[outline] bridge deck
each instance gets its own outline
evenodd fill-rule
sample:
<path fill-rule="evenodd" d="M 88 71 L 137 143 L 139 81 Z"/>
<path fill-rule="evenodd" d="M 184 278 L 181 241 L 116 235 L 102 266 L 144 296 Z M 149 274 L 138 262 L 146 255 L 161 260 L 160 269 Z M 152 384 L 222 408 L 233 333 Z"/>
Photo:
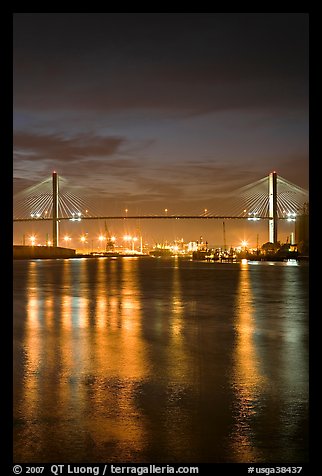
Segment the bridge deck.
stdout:
<path fill-rule="evenodd" d="M 212 216 L 188 215 L 163 215 L 165 216 L 157 215 L 134 215 L 126 216 L 122 215 L 120 216 L 99 216 L 95 217 L 91 216 L 83 216 L 79 219 L 70 217 L 58 217 L 57 220 L 59 221 L 68 220 L 72 221 L 89 220 L 114 220 L 147 219 L 188 219 L 232 219 L 255 220 L 251 217 L 247 216 L 228 216 L 224 215 Z M 38 218 L 14 218 L 12 222 L 42 221 L 51 221 L 54 219 L 52 217 L 44 218 L 40 217 Z M 273 218 L 266 216 L 256 216 L 256 219 L 265 220 L 269 220 Z M 278 218 L 281 219 L 288 219 L 283 217 Z"/>

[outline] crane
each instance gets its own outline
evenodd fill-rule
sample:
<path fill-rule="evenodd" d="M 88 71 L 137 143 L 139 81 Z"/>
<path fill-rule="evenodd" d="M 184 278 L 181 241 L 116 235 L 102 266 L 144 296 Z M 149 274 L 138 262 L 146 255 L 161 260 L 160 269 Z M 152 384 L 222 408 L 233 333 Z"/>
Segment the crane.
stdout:
<path fill-rule="evenodd" d="M 106 221 L 105 219 L 105 223 L 106 241 L 106 251 L 110 251 L 114 250 L 115 245 L 107 227 Z"/>

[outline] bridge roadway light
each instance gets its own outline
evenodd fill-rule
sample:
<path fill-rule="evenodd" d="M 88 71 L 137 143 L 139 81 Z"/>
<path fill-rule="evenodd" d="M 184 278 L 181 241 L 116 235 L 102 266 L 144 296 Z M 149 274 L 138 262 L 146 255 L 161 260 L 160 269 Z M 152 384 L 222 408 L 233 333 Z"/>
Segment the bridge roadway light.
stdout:
<path fill-rule="evenodd" d="M 288 212 L 290 213 L 287 213 L 287 221 L 296 221 L 296 213 L 292 212 Z"/>

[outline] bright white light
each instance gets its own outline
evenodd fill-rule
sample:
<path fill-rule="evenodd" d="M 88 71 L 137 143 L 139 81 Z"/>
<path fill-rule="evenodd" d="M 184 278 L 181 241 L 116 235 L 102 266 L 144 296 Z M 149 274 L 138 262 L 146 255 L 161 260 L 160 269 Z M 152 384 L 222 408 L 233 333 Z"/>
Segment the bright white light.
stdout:
<path fill-rule="evenodd" d="M 104 241 L 105 240 L 105 236 L 101 235 L 98 237 L 99 241 Z"/>
<path fill-rule="evenodd" d="M 133 241 L 137 242 L 136 241 L 139 239 L 137 237 L 133 237 Z"/>
<path fill-rule="evenodd" d="M 123 238 L 124 241 L 130 241 L 131 240 L 131 236 L 129 235 L 124 235 Z"/>
<path fill-rule="evenodd" d="M 32 219 L 34 216 L 34 214 L 32 212 L 31 215 Z"/>
<path fill-rule="evenodd" d="M 241 262 L 243 265 L 247 264 L 248 262 L 248 260 L 246 259 L 242 259 Z"/>
<path fill-rule="evenodd" d="M 82 236 L 81 236 L 80 240 L 83 244 L 86 240 L 86 237 L 84 235 Z"/>
<path fill-rule="evenodd" d="M 111 239 L 111 241 L 115 242 L 116 241 L 116 237 L 114 236 L 112 236 Z"/>
<path fill-rule="evenodd" d="M 248 246 L 248 242 L 244 240 L 241 242 L 241 246 L 243 247 L 247 247 Z"/>
<path fill-rule="evenodd" d="M 81 216 L 81 212 L 78 212 L 77 215 L 80 216 Z"/>
<path fill-rule="evenodd" d="M 64 236 L 64 241 L 67 242 L 72 239 L 67 235 Z"/>

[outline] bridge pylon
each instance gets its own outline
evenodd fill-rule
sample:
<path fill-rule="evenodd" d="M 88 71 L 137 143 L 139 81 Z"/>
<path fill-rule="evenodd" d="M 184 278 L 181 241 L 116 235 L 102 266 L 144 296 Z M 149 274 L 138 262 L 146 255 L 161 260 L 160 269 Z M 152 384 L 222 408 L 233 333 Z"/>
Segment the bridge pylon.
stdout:
<path fill-rule="evenodd" d="M 274 170 L 274 172 L 270 173 L 268 179 L 269 208 L 269 242 L 276 244 L 277 242 L 277 224 L 278 220 L 277 205 L 277 174 Z"/>
<path fill-rule="evenodd" d="M 58 219 L 58 197 L 59 193 L 58 176 L 55 170 L 52 174 L 52 181 L 53 203 L 53 211 L 52 215 L 53 225 L 53 247 L 58 247 L 59 234 Z"/>

